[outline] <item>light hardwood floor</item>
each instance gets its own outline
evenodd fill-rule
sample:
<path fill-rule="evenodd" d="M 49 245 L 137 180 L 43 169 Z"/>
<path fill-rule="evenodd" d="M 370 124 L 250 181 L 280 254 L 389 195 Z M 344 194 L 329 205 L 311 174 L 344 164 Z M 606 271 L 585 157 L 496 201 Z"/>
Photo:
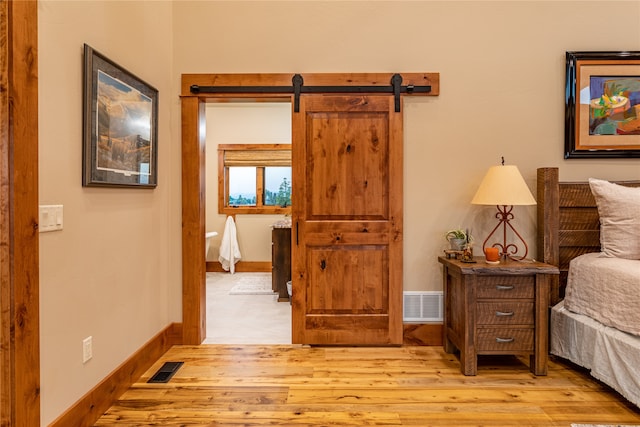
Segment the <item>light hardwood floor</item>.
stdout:
<path fill-rule="evenodd" d="M 573 423 L 640 425 L 640 411 L 611 390 L 592 379 L 584 372 L 552 359 L 548 376 L 535 377 L 524 361 L 512 356 L 485 356 L 480 359 L 477 376 L 467 377 L 460 374 L 458 358 L 443 352 L 442 347 L 402 347 L 382 348 L 306 347 L 294 345 L 203 345 L 173 347 L 98 420 L 96 426 L 128 426 L 167 425 L 196 426 L 255 426 L 278 425 L 300 426 L 373 425 L 434 426 L 569 426 Z M 147 380 L 165 361 L 184 361 L 184 364 L 168 384 L 147 384 Z"/>

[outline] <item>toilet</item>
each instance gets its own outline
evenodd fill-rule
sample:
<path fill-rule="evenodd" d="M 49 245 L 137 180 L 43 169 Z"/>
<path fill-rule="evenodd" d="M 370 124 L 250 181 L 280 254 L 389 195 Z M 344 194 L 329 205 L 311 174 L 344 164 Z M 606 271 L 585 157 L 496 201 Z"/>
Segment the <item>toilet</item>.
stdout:
<path fill-rule="evenodd" d="M 205 235 L 205 261 L 207 256 L 210 246 L 211 238 L 217 236 L 218 234 L 217 232 L 213 231 L 211 232 L 207 232 Z"/>

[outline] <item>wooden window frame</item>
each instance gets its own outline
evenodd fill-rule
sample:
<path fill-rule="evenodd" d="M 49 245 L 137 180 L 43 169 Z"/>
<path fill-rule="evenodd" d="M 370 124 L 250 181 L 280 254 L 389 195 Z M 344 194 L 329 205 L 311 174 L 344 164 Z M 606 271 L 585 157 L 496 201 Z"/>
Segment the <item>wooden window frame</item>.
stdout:
<path fill-rule="evenodd" d="M 284 207 L 278 206 L 267 206 L 263 205 L 264 186 L 264 170 L 269 164 L 246 165 L 256 167 L 256 206 L 231 206 L 227 205 L 229 189 L 229 166 L 225 162 L 225 152 L 234 151 L 272 151 L 287 150 L 291 153 L 291 144 L 218 144 L 218 213 L 228 215 L 245 214 L 291 214 L 291 206 Z M 287 165 L 291 168 L 291 162 Z M 283 166 L 280 164 L 272 166 Z"/>

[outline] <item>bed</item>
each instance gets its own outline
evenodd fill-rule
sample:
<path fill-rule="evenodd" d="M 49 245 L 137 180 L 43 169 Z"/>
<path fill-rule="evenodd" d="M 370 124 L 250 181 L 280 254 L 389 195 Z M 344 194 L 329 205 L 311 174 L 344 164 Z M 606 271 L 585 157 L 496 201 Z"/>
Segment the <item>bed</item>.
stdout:
<path fill-rule="evenodd" d="M 640 336 L 640 181 L 612 183 L 594 178 L 590 182 L 566 183 L 558 181 L 558 168 L 540 168 L 537 176 L 538 210 L 537 259 L 559 267 L 560 275 L 551 284 L 550 352 L 589 370 L 592 376 L 610 386 L 635 405 L 640 407 Z"/>

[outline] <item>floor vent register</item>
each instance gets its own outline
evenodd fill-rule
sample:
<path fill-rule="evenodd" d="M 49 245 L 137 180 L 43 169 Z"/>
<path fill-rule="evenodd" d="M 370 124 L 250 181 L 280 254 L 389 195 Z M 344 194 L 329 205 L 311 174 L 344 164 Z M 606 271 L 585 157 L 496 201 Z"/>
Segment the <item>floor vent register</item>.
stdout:
<path fill-rule="evenodd" d="M 162 366 L 148 381 L 148 383 L 167 383 L 184 363 L 185 362 L 165 362 Z"/>

